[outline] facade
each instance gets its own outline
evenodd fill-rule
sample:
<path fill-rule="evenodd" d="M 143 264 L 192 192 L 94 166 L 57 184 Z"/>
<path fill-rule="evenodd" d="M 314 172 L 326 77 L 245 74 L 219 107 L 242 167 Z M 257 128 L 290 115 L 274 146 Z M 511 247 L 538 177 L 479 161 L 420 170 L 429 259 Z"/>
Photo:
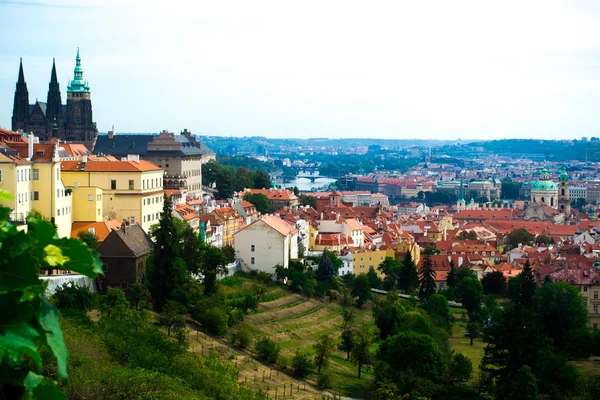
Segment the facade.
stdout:
<path fill-rule="evenodd" d="M 18 151 L 5 147 L 0 149 L 0 189 L 7 190 L 13 194 L 14 198 L 2 204 L 13 209 L 9 219 L 15 223 L 24 225 L 26 216 L 33 210 L 39 211 L 46 218 L 55 223 L 59 237 L 69 237 L 73 218 L 73 198 L 70 191 L 63 184 L 60 159 L 57 144 L 38 145 L 34 146 L 33 136 L 28 143 L 28 157 L 24 158 L 19 155 Z"/>
<path fill-rule="evenodd" d="M 293 208 L 299 206 L 299 201 L 298 197 L 294 195 L 293 191 L 290 191 L 286 189 L 247 189 L 250 193 L 255 194 L 259 193 L 263 194 L 267 197 L 269 205 L 273 210 L 278 210 L 284 208 Z"/>
<path fill-rule="evenodd" d="M 270 215 L 265 215 L 260 219 L 251 224 L 246 226 L 235 234 L 235 245 L 236 255 L 248 269 L 261 271 L 274 274 L 276 265 L 281 265 L 285 268 L 288 268 L 290 260 L 298 258 L 297 231 L 293 226 L 276 216 Z"/>
<path fill-rule="evenodd" d="M 168 190 L 181 190 L 183 195 L 196 199 L 202 198 L 202 177 L 201 172 L 202 164 L 215 159 L 215 154 L 193 136 L 189 131 L 185 130 L 178 136 L 163 130 L 159 135 L 147 134 L 125 134 L 117 135 L 113 129 L 108 134 L 98 136 L 94 146 L 94 153 L 101 155 L 111 155 L 118 158 L 123 158 L 130 154 L 138 154 L 141 159 L 151 162 L 165 171 L 163 187 Z"/>
<path fill-rule="evenodd" d="M 146 265 L 146 259 L 148 255 L 152 250 L 153 244 L 150 238 L 139 224 L 123 224 L 120 229 L 112 230 L 100 245 L 97 250 L 104 265 L 104 275 L 100 280 L 102 289 L 104 290 L 110 287 L 117 287 L 125 290 L 135 283 L 141 282 L 144 276 Z"/>
<path fill-rule="evenodd" d="M 62 105 L 60 89 L 57 76 L 55 63 L 53 62 L 47 98 L 47 102 L 43 103 L 38 101 L 34 104 L 29 104 L 29 94 L 24 75 L 22 59 L 20 65 L 14 100 L 12 120 L 12 131 L 21 130 L 25 132 L 32 132 L 46 141 L 54 137 L 63 140 L 92 142 L 96 137 L 98 132 L 93 118 L 90 87 L 88 82 L 83 77 L 83 70 L 81 66 L 81 60 L 78 48 L 76 59 L 76 65 L 74 71 L 74 78 L 70 82 L 67 88 L 67 103 Z"/>
<path fill-rule="evenodd" d="M 230 246 L 234 244 L 234 234 L 238 231 L 240 224 L 240 217 L 235 209 L 228 207 L 222 207 L 214 210 L 211 214 L 215 217 L 218 224 L 222 226 L 223 235 L 222 240 L 222 246 Z"/>
<path fill-rule="evenodd" d="M 96 197 L 88 193 L 88 204 L 94 203 L 96 216 L 106 220 L 111 219 L 126 220 L 132 223 L 138 222 L 147 233 L 152 225 L 158 223 L 162 209 L 164 191 L 162 185 L 163 170 L 153 164 L 131 156 L 129 161 L 89 161 L 85 158 L 81 161 L 64 161 L 62 167 L 62 173 L 65 185 L 75 192 L 84 187 L 102 189 L 102 193 L 96 193 Z M 98 209 L 99 200 L 102 204 L 102 211 Z"/>
<path fill-rule="evenodd" d="M 586 199 L 587 201 L 587 187 L 585 186 L 568 186 L 569 193 L 571 200 L 582 199 Z"/>
<path fill-rule="evenodd" d="M 386 276 L 378 270 L 378 266 L 384 261 L 386 257 L 395 258 L 395 253 L 394 249 L 390 247 L 391 248 L 360 252 L 356 252 L 352 254 L 353 258 L 353 272 L 355 275 L 368 273 L 370 268 L 372 267 L 380 278 L 384 278 Z"/>

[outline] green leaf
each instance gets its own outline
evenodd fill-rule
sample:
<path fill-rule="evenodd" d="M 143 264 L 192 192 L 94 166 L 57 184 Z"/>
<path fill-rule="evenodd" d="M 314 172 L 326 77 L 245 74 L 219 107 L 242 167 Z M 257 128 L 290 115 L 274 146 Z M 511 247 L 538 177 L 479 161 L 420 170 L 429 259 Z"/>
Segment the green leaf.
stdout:
<path fill-rule="evenodd" d="M 32 399 L 49 400 L 66 400 L 66 396 L 57 387 L 55 382 L 42 376 L 36 374 L 30 371 L 25 380 L 24 385 L 30 394 L 33 394 Z"/>
<path fill-rule="evenodd" d="M 32 241 L 22 232 L 18 232 L 14 226 L 7 231 L 0 230 L 0 243 L 2 243 L 0 250 L 0 294 L 9 292 L 15 290 L 19 290 L 39 284 L 39 273 L 37 267 L 38 263 L 35 258 L 35 251 L 32 251 Z"/>
<path fill-rule="evenodd" d="M 64 266 L 70 259 L 62 254 L 62 250 L 58 247 L 52 244 L 50 244 L 44 247 L 44 251 L 46 255 L 44 259 L 49 265 L 53 267 L 60 266 Z"/>
<path fill-rule="evenodd" d="M 97 253 L 89 249 L 86 244 L 77 239 L 63 238 L 55 241 L 56 245 L 61 248 L 63 256 L 68 257 L 69 260 L 63 265 L 65 269 L 85 275 L 91 278 L 95 278 L 99 274 L 103 274 L 102 264 Z"/>
<path fill-rule="evenodd" d="M 20 325 L 11 326 L 6 329 L 3 335 L 0 335 L 0 359 L 6 359 L 15 364 L 19 364 L 22 360 L 22 355 L 26 354 L 30 356 L 40 371 L 42 368 L 42 360 L 38 350 L 38 346 L 37 341 L 39 337 L 39 333 L 33 328 L 27 325 L 19 324 Z"/>
<path fill-rule="evenodd" d="M 3 190 L 0 190 L 0 202 L 6 202 L 4 201 L 14 200 L 14 197 L 11 192 Z"/>
<path fill-rule="evenodd" d="M 45 333 L 45 341 L 48 346 L 55 356 L 57 360 L 57 377 L 61 379 L 63 378 L 67 378 L 67 352 L 62 331 L 59 324 L 56 308 L 45 299 L 43 298 L 41 312 L 39 318 L 39 322 Z"/>

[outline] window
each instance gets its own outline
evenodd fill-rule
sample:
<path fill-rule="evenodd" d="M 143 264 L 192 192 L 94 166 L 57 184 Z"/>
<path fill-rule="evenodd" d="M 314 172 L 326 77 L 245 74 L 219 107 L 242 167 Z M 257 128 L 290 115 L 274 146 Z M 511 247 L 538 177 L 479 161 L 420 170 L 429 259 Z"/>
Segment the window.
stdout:
<path fill-rule="evenodd" d="M 39 200 L 39 193 L 38 191 L 34 191 L 33 194 L 33 200 Z"/>
<path fill-rule="evenodd" d="M 39 180 L 39 169 L 33 169 L 33 180 Z"/>
<path fill-rule="evenodd" d="M 94 197 L 91 193 L 89 196 L 88 194 L 88 201 L 93 201 Z"/>
<path fill-rule="evenodd" d="M 251 257 L 251 264 L 255 264 L 255 258 L 253 257 Z"/>
<path fill-rule="evenodd" d="M 98 208 L 97 213 L 98 216 L 102 215 L 101 214 L 101 210 L 102 209 Z"/>
<path fill-rule="evenodd" d="M 57 169 L 56 172 L 56 180 L 59 180 L 60 178 L 60 169 Z"/>
<path fill-rule="evenodd" d="M 61 209 L 57 209 L 57 216 L 60 216 L 61 215 L 60 210 Z"/>
<path fill-rule="evenodd" d="M 57 189 L 57 197 L 60 197 L 60 189 Z"/>
<path fill-rule="evenodd" d="M 122 282 L 121 285 L 121 289 L 126 289 L 128 288 L 128 284 L 126 282 Z"/>
<path fill-rule="evenodd" d="M 593 324 L 593 329 L 596 330 L 598 329 L 598 325 L 596 324 L 597 323 Z"/>
<path fill-rule="evenodd" d="M 143 188 L 145 191 L 146 187 L 146 180 L 143 180 Z"/>
<path fill-rule="evenodd" d="M 586 306 L 587 308 L 588 303 L 587 299 L 583 299 L 583 303 L 585 307 Z"/>
<path fill-rule="evenodd" d="M 112 190 L 116 190 L 116 180 L 111 180 L 111 188 Z"/>
<path fill-rule="evenodd" d="M 134 190 L 134 180 L 129 180 L 129 190 Z"/>
<path fill-rule="evenodd" d="M 594 305 L 593 311 L 594 309 L 594 314 L 598 314 L 598 305 Z"/>
<path fill-rule="evenodd" d="M 255 252 L 255 245 L 251 245 L 251 252 Z"/>
<path fill-rule="evenodd" d="M 441 289 L 443 290 L 445 286 L 445 282 L 440 282 L 440 286 L 439 284 L 440 289 Z"/>
<path fill-rule="evenodd" d="M 146 222 L 146 216 L 143 216 L 143 222 Z"/>
<path fill-rule="evenodd" d="M 594 291 L 593 297 L 595 301 L 596 300 L 598 299 L 598 291 Z"/>

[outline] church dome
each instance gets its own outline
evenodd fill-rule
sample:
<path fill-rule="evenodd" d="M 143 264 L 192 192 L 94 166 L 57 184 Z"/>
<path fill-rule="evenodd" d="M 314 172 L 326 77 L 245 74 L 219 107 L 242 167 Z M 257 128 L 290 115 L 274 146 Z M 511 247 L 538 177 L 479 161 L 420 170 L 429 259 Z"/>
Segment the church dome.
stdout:
<path fill-rule="evenodd" d="M 553 182 L 549 180 L 536 180 L 538 181 L 533 181 L 531 186 L 531 190 L 544 191 L 556 191 L 557 189 L 557 185 Z"/>

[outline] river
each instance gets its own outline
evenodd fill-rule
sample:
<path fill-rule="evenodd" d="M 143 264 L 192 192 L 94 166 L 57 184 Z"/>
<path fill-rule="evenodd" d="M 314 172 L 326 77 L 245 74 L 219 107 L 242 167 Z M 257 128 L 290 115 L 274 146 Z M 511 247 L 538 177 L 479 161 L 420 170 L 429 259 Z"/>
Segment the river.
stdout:
<path fill-rule="evenodd" d="M 336 180 L 325 176 L 321 177 L 318 171 L 314 171 L 316 172 L 312 175 L 305 173 L 300 173 L 295 179 L 290 181 L 286 181 L 283 186 L 286 187 L 291 187 L 296 186 L 301 191 L 318 191 L 324 188 L 328 190 L 330 184 L 336 182 Z M 305 176 L 310 176 L 315 177 L 313 182 Z"/>

